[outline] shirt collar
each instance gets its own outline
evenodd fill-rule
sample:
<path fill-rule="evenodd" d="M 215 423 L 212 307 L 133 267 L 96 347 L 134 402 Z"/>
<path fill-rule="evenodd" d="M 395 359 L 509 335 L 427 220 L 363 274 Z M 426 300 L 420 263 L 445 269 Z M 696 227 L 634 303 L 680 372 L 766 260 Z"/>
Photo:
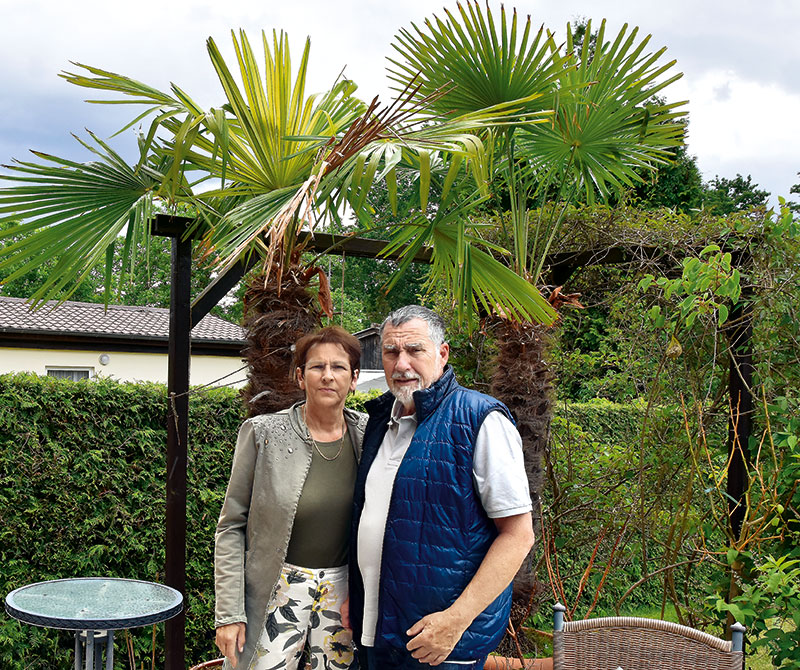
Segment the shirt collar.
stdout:
<path fill-rule="evenodd" d="M 412 419 L 416 424 L 417 418 L 416 412 L 410 415 L 403 416 L 403 404 L 397 399 L 395 399 L 392 406 L 388 423 L 389 426 L 400 424 L 399 421 L 403 419 Z"/>

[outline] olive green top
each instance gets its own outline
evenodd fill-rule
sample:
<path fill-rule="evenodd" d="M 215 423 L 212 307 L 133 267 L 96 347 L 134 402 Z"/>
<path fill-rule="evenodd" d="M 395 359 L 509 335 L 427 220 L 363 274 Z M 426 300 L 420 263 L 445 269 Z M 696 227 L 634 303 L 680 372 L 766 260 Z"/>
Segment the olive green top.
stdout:
<path fill-rule="evenodd" d="M 307 568 L 337 567 L 347 563 L 353 492 L 356 476 L 357 464 L 349 433 L 345 432 L 342 441 L 315 442 L 324 459 L 312 445 L 312 462 L 298 502 L 285 562 Z"/>

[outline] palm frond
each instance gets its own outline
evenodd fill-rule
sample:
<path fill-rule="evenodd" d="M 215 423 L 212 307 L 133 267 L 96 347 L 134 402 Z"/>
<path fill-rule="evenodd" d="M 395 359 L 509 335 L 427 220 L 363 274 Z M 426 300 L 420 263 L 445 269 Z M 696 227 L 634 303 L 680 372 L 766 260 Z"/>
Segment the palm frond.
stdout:
<path fill-rule="evenodd" d="M 397 228 L 383 254 L 401 252 L 399 272 L 388 288 L 394 284 L 423 247 L 430 247 L 432 252 L 432 277 L 442 281 L 452 299 L 459 320 L 471 328 L 475 313 L 496 314 L 512 320 L 531 321 L 549 324 L 555 320 L 555 312 L 533 284 L 511 270 L 501 257 L 508 252 L 488 243 L 470 232 L 479 226 L 466 215 L 482 200 L 477 192 L 470 198 L 456 202 L 451 200 L 440 207 L 435 216 L 429 219 L 421 216 Z"/>
<path fill-rule="evenodd" d="M 251 196 L 220 218 L 205 240 L 209 248 L 215 251 L 220 265 L 227 266 L 247 251 L 256 250 L 266 256 L 266 268 L 283 267 L 286 256 L 291 253 L 289 241 L 295 239 L 297 231 L 304 223 L 313 228 L 313 220 L 308 216 L 320 178 L 318 155 L 321 147 L 332 137 L 337 137 L 363 112 L 364 104 L 353 96 L 355 85 L 347 80 L 339 80 L 323 95 L 306 95 L 305 86 L 310 46 L 307 39 L 294 81 L 287 35 L 274 32 L 271 46 L 263 33 L 264 65 L 263 78 L 246 34 L 240 30 L 239 37 L 233 36 L 239 71 L 238 81 L 226 63 L 213 40 L 208 41 L 209 55 L 228 99 L 226 116 L 215 115 L 208 127 L 212 134 L 195 137 L 193 151 L 186 156 L 189 163 L 221 179 L 220 186 L 209 197 Z"/>
<path fill-rule="evenodd" d="M 145 109 L 111 136 L 118 135 L 149 116 L 153 116 L 149 130 L 145 137 L 145 148 L 149 149 L 156 136 L 158 129 L 168 121 L 178 118 L 190 125 L 199 125 L 204 112 L 184 91 L 172 83 L 172 95 L 126 76 L 81 63 L 71 62 L 75 67 L 83 69 L 89 74 L 63 71 L 59 75 L 70 83 L 82 87 L 110 93 L 120 96 L 108 99 L 91 99 L 86 101 L 95 104 L 125 104 L 144 105 Z"/>
<path fill-rule="evenodd" d="M 666 76 L 675 62 L 659 63 L 665 49 L 649 53 L 645 52 L 651 36 L 637 41 L 638 28 L 629 32 L 625 25 L 611 42 L 605 42 L 605 21 L 597 34 L 597 46 L 592 55 L 588 48 L 588 39 L 584 42 L 578 68 L 564 70 L 562 79 L 566 93 L 561 95 L 551 123 L 528 127 L 518 137 L 520 150 L 543 172 L 553 171 L 561 181 L 579 184 L 587 200 L 592 203 L 597 195 L 608 197 L 641 180 L 639 172 L 663 161 L 670 156 L 669 150 L 682 144 L 683 126 L 679 121 L 687 113 L 678 109 L 686 103 L 666 104 L 652 101 L 659 92 L 679 78 L 680 74 Z M 571 53 L 574 47 L 569 26 L 565 50 Z M 587 32 L 592 29 L 589 21 Z"/>
<path fill-rule="evenodd" d="M 396 35 L 392 46 L 397 53 L 397 59 L 390 59 L 389 76 L 401 89 L 417 76 L 420 83 L 420 97 L 437 90 L 447 89 L 447 93 L 429 106 L 432 113 L 450 117 L 526 98 L 525 112 L 539 112 L 550 108 L 549 99 L 565 65 L 565 58 L 559 54 L 551 35 L 542 28 L 534 32 L 529 15 L 520 30 L 517 14 L 514 9 L 509 22 L 504 6 L 500 10 L 499 27 L 488 5 L 484 12 L 477 1 L 459 4 L 457 15 L 446 9 L 444 18 L 434 17 L 425 21 L 424 29 L 412 23 L 411 29 L 403 29 Z"/>
<path fill-rule="evenodd" d="M 95 161 L 82 164 L 41 153 L 35 154 L 42 162 L 19 162 L 5 166 L 11 173 L 0 177 L 15 182 L 15 186 L 0 190 L 0 222 L 26 221 L 0 234 L 0 239 L 23 234 L 22 239 L 0 249 L 0 268 L 17 267 L 5 280 L 10 281 L 54 258 L 58 260 L 53 271 L 32 297 L 35 305 L 53 298 L 65 301 L 94 265 L 102 261 L 106 264 L 106 298 L 110 297 L 111 285 L 109 249 L 117 243 L 123 231 L 127 231 L 121 243 L 123 258 L 135 263 L 132 249 L 149 234 L 149 222 L 153 209 L 153 197 L 159 186 L 147 173 L 130 166 L 102 140 L 91 134 L 94 144 L 82 143 L 98 157 Z"/>

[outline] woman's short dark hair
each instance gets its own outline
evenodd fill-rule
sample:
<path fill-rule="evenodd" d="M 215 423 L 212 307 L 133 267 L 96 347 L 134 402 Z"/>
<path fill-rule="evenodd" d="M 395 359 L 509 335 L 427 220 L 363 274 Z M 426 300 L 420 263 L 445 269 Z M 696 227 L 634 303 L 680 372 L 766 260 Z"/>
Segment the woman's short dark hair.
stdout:
<path fill-rule="evenodd" d="M 309 350 L 315 345 L 328 343 L 339 344 L 344 350 L 348 357 L 352 374 L 360 368 L 361 348 L 359 340 L 343 328 L 334 325 L 321 328 L 300 338 L 295 344 L 293 357 L 294 367 L 304 368 Z"/>

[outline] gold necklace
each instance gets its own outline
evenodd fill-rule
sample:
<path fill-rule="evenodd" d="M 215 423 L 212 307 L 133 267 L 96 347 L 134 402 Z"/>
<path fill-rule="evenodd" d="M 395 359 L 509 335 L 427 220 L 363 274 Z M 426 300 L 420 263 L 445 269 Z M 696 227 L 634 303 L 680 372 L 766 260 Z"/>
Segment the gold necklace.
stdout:
<path fill-rule="evenodd" d="M 339 447 L 336 455 L 332 457 L 328 457 L 323 454 L 317 443 L 311 434 L 307 423 L 305 406 L 303 406 L 303 421 L 305 425 L 308 439 L 309 439 L 317 452 L 325 461 L 333 461 L 337 459 L 342 452 L 344 437 L 346 433 L 346 425 L 343 425 L 341 437 L 339 439 Z"/>

